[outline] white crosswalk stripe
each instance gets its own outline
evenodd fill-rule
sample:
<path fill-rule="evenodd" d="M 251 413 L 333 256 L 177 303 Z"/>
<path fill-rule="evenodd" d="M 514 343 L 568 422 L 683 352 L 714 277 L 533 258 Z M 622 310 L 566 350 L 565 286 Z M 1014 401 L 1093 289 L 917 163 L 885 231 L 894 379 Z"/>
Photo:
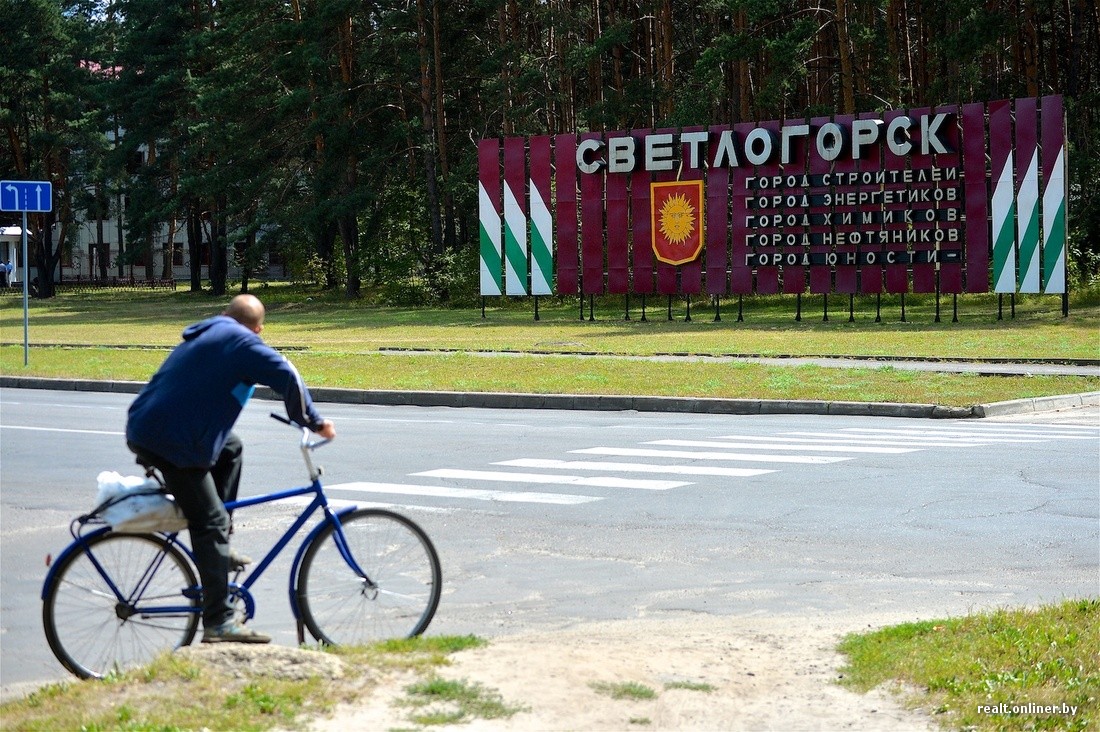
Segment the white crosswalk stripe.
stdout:
<path fill-rule="evenodd" d="M 637 463 L 582 461 L 568 461 L 549 459 L 532 459 L 528 458 L 497 462 L 493 465 L 527 468 L 627 472 L 634 472 L 704 476 L 749 477 L 776 472 L 772 469 L 740 468 L 732 467 L 680 465 L 664 465 Z"/>
<path fill-rule="evenodd" d="M 614 497 L 520 490 L 493 490 L 422 484 L 425 479 L 539 485 L 552 485 L 623 490 L 664 491 L 696 485 L 737 489 L 737 482 L 704 482 L 706 478 L 750 478 L 780 471 L 784 465 L 828 465 L 872 455 L 897 456 L 942 448 L 979 448 L 992 444 L 1032 444 L 1058 440 L 1096 440 L 1100 435 L 1096 428 L 1073 425 L 988 425 L 954 422 L 935 427 L 887 428 L 840 428 L 834 431 L 793 430 L 770 435 L 724 435 L 695 440 L 665 438 L 641 442 L 642 447 L 595 446 L 568 451 L 594 458 L 570 460 L 525 457 L 491 463 L 500 470 L 484 470 L 444 467 L 410 474 L 421 481 L 416 484 L 361 482 L 328 485 L 328 491 L 495 502 L 564 505 L 581 505 Z M 701 482 L 633 477 L 638 473 L 696 478 Z M 739 466 L 728 463 L 758 463 L 752 466 Z M 589 475 L 593 473 L 616 473 L 620 475 Z M 599 458 L 630 458 L 630 461 Z"/>
<path fill-rule="evenodd" d="M 697 441 L 670 439 L 645 442 L 644 444 L 669 446 L 690 447 L 755 449 L 776 450 L 799 450 L 862 453 L 893 454 L 900 454 L 918 451 L 923 448 L 901 447 L 891 447 L 856 445 L 834 445 L 801 443 L 797 444 L 790 444 L 778 442 L 764 443 L 758 443 L 735 441 L 726 442 L 710 441 Z"/>
<path fill-rule="evenodd" d="M 685 458 L 700 460 L 723 460 L 782 463 L 826 464 L 849 460 L 853 458 L 845 457 L 795 455 L 777 455 L 677 450 L 666 450 L 635 448 L 594 447 L 569 451 L 575 454 L 609 455 L 618 456 Z"/>
<path fill-rule="evenodd" d="M 470 480 L 499 481 L 506 482 L 575 485 L 592 487 L 631 488 L 655 490 L 664 490 L 691 485 L 691 482 L 633 479 L 606 477 L 589 477 L 570 475 L 561 475 L 464 470 L 454 469 L 438 469 L 411 474 L 418 477 L 431 477 Z"/>
<path fill-rule="evenodd" d="M 819 443 L 842 444 L 856 443 L 863 445 L 897 446 L 942 447 L 975 447 L 989 444 L 988 440 L 944 438 L 919 438 L 895 436 L 871 437 L 824 432 L 792 431 L 773 436 L 754 436 L 732 435 L 722 436 L 716 439 L 767 441 L 781 439 L 786 442 L 799 443 Z"/>
<path fill-rule="evenodd" d="M 1033 431 L 1022 432 L 1018 431 L 1007 431 L 996 428 L 964 429 L 892 429 L 846 428 L 843 432 L 874 435 L 896 435 L 914 438 L 929 437 L 957 437 L 978 439 L 985 442 L 1036 442 L 1055 437 L 1059 439 L 1083 440 L 1096 439 L 1089 435 L 1037 433 Z"/>
<path fill-rule="evenodd" d="M 413 485 L 390 483 L 353 482 L 326 486 L 326 491 L 343 491 L 465 499 L 487 501 L 537 503 L 567 505 L 574 505 L 602 500 L 602 497 L 553 493 L 518 492 L 466 489 L 442 486 Z"/>

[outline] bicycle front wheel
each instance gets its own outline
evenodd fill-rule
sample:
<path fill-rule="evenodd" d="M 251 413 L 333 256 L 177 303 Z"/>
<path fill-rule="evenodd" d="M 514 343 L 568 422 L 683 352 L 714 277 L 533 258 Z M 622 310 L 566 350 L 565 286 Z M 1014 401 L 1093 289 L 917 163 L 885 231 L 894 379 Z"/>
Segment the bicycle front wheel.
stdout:
<path fill-rule="evenodd" d="M 107 533 L 87 539 L 87 549 L 74 551 L 63 557 L 44 593 L 43 624 L 50 648 L 65 668 L 81 678 L 101 678 L 112 673 L 147 664 L 158 654 L 189 644 L 194 638 L 201 614 L 199 585 L 190 562 L 181 549 L 161 536 Z"/>
<path fill-rule="evenodd" d="M 336 645 L 360 645 L 380 640 L 420 635 L 431 621 L 439 602 L 441 590 L 441 571 L 437 552 L 425 532 L 409 518 L 381 509 L 360 509 L 340 516 L 340 525 L 353 561 L 367 574 L 368 579 L 361 578 L 342 556 L 336 541 L 334 526 L 330 523 L 314 539 L 305 552 L 298 580 L 297 595 L 304 624 L 319 642 Z"/>

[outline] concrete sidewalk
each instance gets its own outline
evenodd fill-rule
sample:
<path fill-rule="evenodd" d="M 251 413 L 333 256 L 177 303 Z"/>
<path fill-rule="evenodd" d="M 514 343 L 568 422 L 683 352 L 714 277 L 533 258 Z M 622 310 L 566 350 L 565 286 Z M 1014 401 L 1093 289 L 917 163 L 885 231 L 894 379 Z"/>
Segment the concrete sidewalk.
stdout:
<path fill-rule="evenodd" d="M 309 389 L 317 402 L 353 404 L 465 407 L 504 409 L 569 409 L 603 411 L 636 411 L 750 415 L 757 414 L 804 414 L 939 418 L 978 418 L 1031 413 L 1100 405 L 1100 392 L 1030 398 L 964 407 L 905 403 L 798 400 L 731 399 L 711 398 L 603 395 L 535 394 L 483 392 L 438 392 L 383 390 L 365 390 L 319 387 Z M 0 376 L 0 388 L 17 388 L 126 393 L 136 394 L 145 383 L 130 381 L 107 381 L 9 376 Z M 257 390 L 258 398 L 277 399 L 268 389 Z"/>

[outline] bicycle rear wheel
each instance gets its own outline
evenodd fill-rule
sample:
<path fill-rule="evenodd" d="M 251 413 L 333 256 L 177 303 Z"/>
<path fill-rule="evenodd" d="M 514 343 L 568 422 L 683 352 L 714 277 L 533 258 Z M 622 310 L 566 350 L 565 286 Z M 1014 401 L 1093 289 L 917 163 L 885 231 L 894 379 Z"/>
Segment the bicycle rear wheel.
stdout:
<path fill-rule="evenodd" d="M 177 546 L 160 536 L 107 533 L 87 538 L 87 550 L 76 550 L 63 556 L 53 573 L 51 583 L 44 591 L 43 624 L 50 648 L 65 668 L 81 678 L 101 678 L 108 674 L 148 663 L 159 653 L 189 644 L 194 638 L 201 614 L 199 585 L 189 559 Z"/>
<path fill-rule="evenodd" d="M 437 552 L 425 532 L 409 518 L 381 509 L 358 509 L 340 517 L 341 526 L 352 556 L 373 583 L 373 587 L 356 573 L 342 557 L 336 543 L 333 524 L 327 525 L 315 538 L 306 550 L 298 578 L 297 594 L 303 621 L 313 636 L 320 642 L 337 645 L 360 645 L 380 640 L 417 636 L 427 628 L 439 603 L 441 588 L 441 571 Z"/>

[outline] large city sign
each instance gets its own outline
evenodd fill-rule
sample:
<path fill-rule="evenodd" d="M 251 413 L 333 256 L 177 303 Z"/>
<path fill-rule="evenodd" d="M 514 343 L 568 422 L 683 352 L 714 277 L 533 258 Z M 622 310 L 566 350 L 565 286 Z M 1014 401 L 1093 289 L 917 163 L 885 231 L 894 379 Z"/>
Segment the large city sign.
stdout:
<path fill-rule="evenodd" d="M 723 126 L 483 139 L 479 144 L 482 295 L 604 294 L 895 293 L 1065 292 L 1066 208 L 1067 175 L 1063 101 L 1059 95 L 944 107 Z"/>

